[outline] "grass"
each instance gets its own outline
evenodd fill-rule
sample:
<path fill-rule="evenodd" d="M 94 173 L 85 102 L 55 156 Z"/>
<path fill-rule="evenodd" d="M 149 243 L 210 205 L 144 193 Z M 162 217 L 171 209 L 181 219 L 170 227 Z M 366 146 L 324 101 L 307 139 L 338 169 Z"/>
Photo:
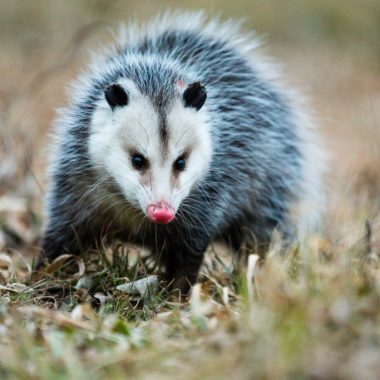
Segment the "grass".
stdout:
<path fill-rule="evenodd" d="M 355 378 L 366 372 L 366 379 L 376 378 L 379 370 L 380 320 L 379 258 L 365 241 L 346 251 L 339 252 L 325 241 L 315 237 L 312 243 L 296 249 L 287 258 L 281 258 L 274 249 L 266 259 L 251 267 L 234 271 L 211 252 L 201 283 L 196 286 L 188 303 L 174 303 L 163 290 L 145 297 L 121 293 L 115 289 L 115 284 L 126 281 L 115 266 L 105 267 L 97 255 L 85 263 L 80 259 L 69 268 L 75 274 L 64 273 L 64 266 L 37 280 L 31 281 L 23 266 L 14 262 L 14 270 L 1 290 L 2 298 L 0 310 L 1 327 L 0 350 L 2 378 L 39 379 L 62 378 L 125 378 L 126 374 L 140 378 L 228 378 L 233 375 L 243 379 L 256 378 Z M 139 276 L 146 276 L 143 265 L 139 263 Z"/>
<path fill-rule="evenodd" d="M 234 263 L 225 247 L 210 247 L 200 280 L 188 302 L 178 303 L 162 288 L 153 286 L 144 294 L 123 292 L 117 287 L 155 274 L 137 247 L 113 246 L 83 258 L 63 257 L 54 262 L 42 276 L 31 275 L 32 260 L 38 253 L 43 224 L 42 198 L 46 188 L 45 172 L 47 136 L 56 107 L 65 103 L 63 88 L 88 59 L 88 49 L 107 39 L 106 26 L 114 26 L 119 19 L 138 14 L 145 18 L 159 9 L 174 5 L 172 1 L 148 2 L 91 2 L 82 0 L 69 5 L 64 2 L 3 1 L 0 16 L 0 69 L 3 74 L 0 90 L 0 376 L 4 379 L 120 379 L 128 377 L 162 379 L 218 379 L 222 378 L 255 379 L 378 379 L 380 372 L 380 229 L 379 111 L 380 107 L 378 2 L 372 0 L 344 2 L 294 0 L 288 5 L 272 1 L 195 1 L 191 6 L 224 11 L 227 15 L 248 16 L 247 24 L 270 36 L 272 53 L 287 64 L 286 77 L 311 94 L 326 146 L 331 154 L 327 206 L 323 221 L 326 228 L 320 236 L 312 236 L 284 257 L 279 257 L 275 244 L 265 260 L 256 260 L 255 252 L 249 252 L 248 264 Z"/>

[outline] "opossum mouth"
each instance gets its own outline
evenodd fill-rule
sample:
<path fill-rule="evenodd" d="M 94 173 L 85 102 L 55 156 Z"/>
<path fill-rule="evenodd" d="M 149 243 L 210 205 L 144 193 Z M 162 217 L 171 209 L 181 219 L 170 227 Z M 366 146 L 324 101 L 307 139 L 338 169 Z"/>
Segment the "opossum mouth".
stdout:
<path fill-rule="evenodd" d="M 174 220 L 175 216 L 175 212 L 173 208 L 168 204 L 167 203 L 162 201 L 155 204 L 150 204 L 147 209 L 147 213 L 148 217 L 153 223 L 160 224 L 167 224 Z"/>

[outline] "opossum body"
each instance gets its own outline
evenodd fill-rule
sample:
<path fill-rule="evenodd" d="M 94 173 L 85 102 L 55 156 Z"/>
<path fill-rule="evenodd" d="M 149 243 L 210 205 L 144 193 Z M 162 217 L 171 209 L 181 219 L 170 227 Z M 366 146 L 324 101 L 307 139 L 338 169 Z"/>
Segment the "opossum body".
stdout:
<path fill-rule="evenodd" d="M 117 47 L 102 57 L 96 57 L 88 71 L 71 89 L 69 106 L 61 110 L 56 124 L 57 136 L 50 173 L 52 181 L 47 203 L 47 221 L 40 264 L 49 261 L 66 252 L 77 254 L 96 246 L 102 239 L 119 239 L 140 244 L 151 249 L 162 264 L 167 281 L 185 293 L 196 280 L 206 248 L 213 241 L 220 238 L 226 240 L 236 251 L 247 236 L 253 236 L 258 250 L 266 251 L 274 230 L 279 231 L 286 242 L 316 226 L 322 201 L 321 174 L 324 162 L 317 133 L 298 94 L 287 89 L 279 83 L 275 68 L 257 51 L 258 43 L 254 36 L 241 34 L 235 24 L 207 20 L 201 13 L 163 16 L 141 28 L 131 27 Z"/>

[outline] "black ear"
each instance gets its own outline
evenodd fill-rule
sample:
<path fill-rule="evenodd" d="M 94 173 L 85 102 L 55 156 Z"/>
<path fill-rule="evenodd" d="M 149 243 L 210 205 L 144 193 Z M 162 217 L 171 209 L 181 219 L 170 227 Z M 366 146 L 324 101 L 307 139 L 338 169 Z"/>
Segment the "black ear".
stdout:
<path fill-rule="evenodd" d="M 207 92 L 205 87 L 199 82 L 194 82 L 196 83 L 191 84 L 184 92 L 183 96 L 185 107 L 191 107 L 196 109 L 197 110 L 201 109 L 205 102 L 207 97 Z"/>
<path fill-rule="evenodd" d="M 110 85 L 104 90 L 105 98 L 112 110 L 117 107 L 121 107 L 127 105 L 128 103 L 128 96 L 124 89 L 119 85 L 117 84 L 113 84 L 111 85 Z"/>

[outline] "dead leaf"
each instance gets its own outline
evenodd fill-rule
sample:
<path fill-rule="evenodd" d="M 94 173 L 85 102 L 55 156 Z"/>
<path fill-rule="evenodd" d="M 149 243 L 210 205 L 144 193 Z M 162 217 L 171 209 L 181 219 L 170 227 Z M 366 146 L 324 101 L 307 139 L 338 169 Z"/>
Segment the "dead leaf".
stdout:
<path fill-rule="evenodd" d="M 52 263 L 48 264 L 48 265 L 45 270 L 47 274 L 50 274 L 58 272 L 61 269 L 70 261 L 68 260 L 73 260 L 76 264 L 78 267 L 78 272 L 71 276 L 74 278 L 79 278 L 84 275 L 85 271 L 85 266 L 84 262 L 82 258 L 71 254 L 65 254 L 56 258 Z"/>
<path fill-rule="evenodd" d="M 116 288 L 120 291 L 125 293 L 134 295 L 135 294 L 140 294 L 141 298 L 145 296 L 151 292 L 155 292 L 157 288 L 158 283 L 158 279 L 156 275 L 152 275 L 135 281 L 130 283 L 118 285 Z"/>
<path fill-rule="evenodd" d="M 0 269 L 4 271 L 11 272 L 13 272 L 13 264 L 12 260 L 8 255 L 4 253 L 0 253 Z"/>

